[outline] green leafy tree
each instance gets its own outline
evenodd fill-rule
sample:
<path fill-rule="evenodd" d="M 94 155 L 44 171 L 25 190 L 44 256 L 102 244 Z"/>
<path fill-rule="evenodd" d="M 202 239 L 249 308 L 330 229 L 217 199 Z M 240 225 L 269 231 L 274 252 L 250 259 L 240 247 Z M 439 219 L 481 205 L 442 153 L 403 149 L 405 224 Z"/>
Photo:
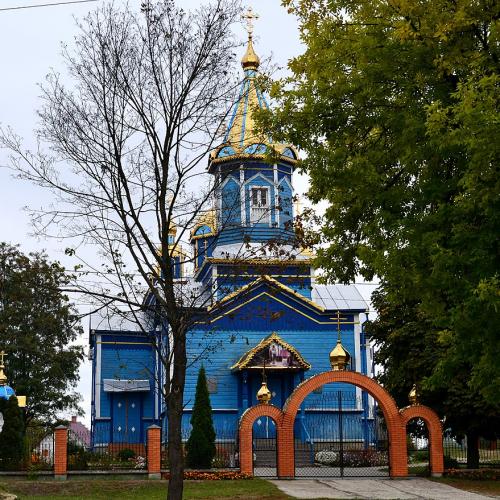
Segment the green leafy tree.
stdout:
<path fill-rule="evenodd" d="M 193 468 L 211 468 L 213 460 L 216 454 L 215 438 L 216 436 L 212 419 L 212 412 L 205 371 L 203 365 L 199 371 L 197 382 L 194 407 L 191 419 L 192 430 L 186 446 L 187 452 L 187 466 Z"/>
<path fill-rule="evenodd" d="M 290 63 L 292 78 L 272 84 L 272 93 L 280 104 L 276 113 L 263 116 L 262 126 L 272 130 L 277 139 L 293 142 L 306 153 L 300 167 L 310 175 L 312 202 L 328 202 L 322 232 L 323 246 L 317 263 L 325 269 L 328 278 L 348 282 L 360 274 L 369 280 L 378 275 L 383 283 L 384 304 L 391 308 L 411 303 L 411 326 L 391 332 L 382 342 L 389 349 L 405 349 L 401 354 L 409 373 L 419 371 L 408 349 L 419 331 L 415 324 L 424 321 L 436 350 L 425 350 L 425 374 L 420 378 L 423 390 L 448 396 L 448 410 L 456 414 L 467 412 L 469 425 L 480 426 L 483 405 L 500 409 L 500 346 L 498 342 L 499 276 L 500 126 L 499 120 L 500 8 L 498 2 L 462 0 L 456 2 L 393 0 L 284 0 L 284 4 L 299 18 L 306 51 Z M 385 367 L 389 377 L 395 365 Z M 471 397 L 477 404 L 468 405 Z"/>
<path fill-rule="evenodd" d="M 419 391 L 419 401 L 435 409 L 444 420 L 444 429 L 450 431 L 457 440 L 467 439 L 467 468 L 477 468 L 479 464 L 479 436 L 494 440 L 500 437 L 500 415 L 496 407 L 484 399 L 480 393 L 471 389 L 468 383 L 468 378 L 472 368 L 470 361 L 465 360 L 452 375 L 448 387 L 435 387 L 427 382 L 435 366 L 447 354 L 447 346 L 441 342 L 429 318 L 419 311 L 418 303 L 407 300 L 397 302 L 388 300 L 383 287 L 373 294 L 372 298 L 374 306 L 379 312 L 377 319 L 368 324 L 367 332 L 377 345 L 375 362 L 384 368 L 376 377 L 393 396 L 400 407 L 408 406 L 408 394 L 413 384 L 417 384 Z"/>
<path fill-rule="evenodd" d="M 24 452 L 24 426 L 22 410 L 19 408 L 17 398 L 13 396 L 7 400 L 0 398 L 0 412 L 3 416 L 4 422 L 2 430 L 0 433 L 0 469 L 7 470 L 14 470 L 21 466 Z"/>
<path fill-rule="evenodd" d="M 27 406 L 25 412 L 25 420 L 27 424 L 35 419 L 39 422 L 50 422 L 55 420 L 57 414 L 63 410 L 78 409 L 79 395 L 73 390 L 79 378 L 78 369 L 83 356 L 83 347 L 72 345 L 82 332 L 76 312 L 66 296 L 62 291 L 69 282 L 69 278 L 64 269 L 59 263 L 49 261 L 44 253 L 23 254 L 18 248 L 4 243 L 0 243 L 0 347 L 8 353 L 6 360 L 6 372 L 9 382 L 18 394 L 27 396 Z"/>

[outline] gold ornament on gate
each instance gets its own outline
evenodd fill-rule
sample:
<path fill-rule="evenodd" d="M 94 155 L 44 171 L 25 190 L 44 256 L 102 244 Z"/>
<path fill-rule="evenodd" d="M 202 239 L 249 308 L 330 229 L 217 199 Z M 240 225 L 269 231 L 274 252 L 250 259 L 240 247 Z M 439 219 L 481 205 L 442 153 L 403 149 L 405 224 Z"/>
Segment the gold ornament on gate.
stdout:
<path fill-rule="evenodd" d="M 270 391 L 268 388 L 267 383 L 267 379 L 265 371 L 265 361 L 264 364 L 262 374 L 262 383 L 261 387 L 258 391 L 256 396 L 258 401 L 263 404 L 269 404 L 269 400 L 270 401 L 272 396 Z"/>
<path fill-rule="evenodd" d="M 419 404 L 419 395 L 418 390 L 416 384 L 414 384 L 408 395 L 408 398 L 411 405 L 415 405 Z"/>

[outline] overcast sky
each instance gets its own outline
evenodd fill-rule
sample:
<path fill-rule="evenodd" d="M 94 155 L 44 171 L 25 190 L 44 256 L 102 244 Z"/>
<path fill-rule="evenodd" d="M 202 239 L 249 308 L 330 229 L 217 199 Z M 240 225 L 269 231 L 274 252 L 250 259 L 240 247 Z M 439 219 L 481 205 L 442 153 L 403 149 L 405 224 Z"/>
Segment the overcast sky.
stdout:
<path fill-rule="evenodd" d="M 0 47 L 1 61 L 0 94 L 0 125 L 12 127 L 16 133 L 24 138 L 26 146 L 33 147 L 33 130 L 37 125 L 36 109 L 40 106 L 38 84 L 43 81 L 50 68 L 63 71 L 60 43 L 71 45 L 77 29 L 73 18 L 81 18 L 104 1 L 5 11 L 3 8 L 52 3 L 57 0 L 0 0 Z M 19 243 L 23 251 L 46 249 L 50 258 L 64 261 L 65 242 L 40 240 L 31 235 L 28 215 L 22 210 L 26 205 L 35 208 L 51 203 L 50 195 L 24 182 L 14 179 L 6 168 L 0 168 L 0 240 L 15 244 Z M 262 58 L 272 56 L 272 60 L 286 71 L 287 62 L 291 57 L 300 54 L 301 50 L 296 19 L 288 14 L 278 0 L 247 0 L 244 5 L 251 6 L 260 17 L 255 24 L 255 49 Z M 83 405 L 87 415 L 84 421 L 89 422 L 90 404 L 90 365 L 87 361 L 81 368 L 81 381 L 78 388 L 84 399 Z M 196 0 L 183 0 L 178 3 L 187 8 L 195 7 L 203 2 Z M 296 178 L 294 182 L 298 191 L 303 192 L 306 185 L 305 178 Z M 0 166 L 8 165 L 7 152 L 0 150 Z M 242 25 L 238 32 L 242 40 L 246 39 L 246 33 Z M 140 0 L 129 0 L 130 5 L 140 4 Z M 86 327 L 83 343 L 87 342 L 88 332 Z"/>

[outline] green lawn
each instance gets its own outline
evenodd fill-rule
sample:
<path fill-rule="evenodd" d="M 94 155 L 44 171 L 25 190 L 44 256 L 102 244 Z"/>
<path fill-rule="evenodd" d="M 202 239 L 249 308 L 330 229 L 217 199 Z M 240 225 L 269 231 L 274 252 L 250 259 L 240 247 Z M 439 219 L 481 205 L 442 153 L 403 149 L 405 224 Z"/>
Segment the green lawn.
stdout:
<path fill-rule="evenodd" d="M 476 480 L 456 478 L 450 478 L 445 477 L 441 478 L 428 478 L 434 481 L 440 482 L 456 488 L 480 494 L 488 495 L 496 497 L 500 497 L 500 482 L 491 480 Z"/>
<path fill-rule="evenodd" d="M 106 499 L 135 500 L 146 499 L 150 500 L 165 499 L 167 488 L 167 481 L 104 479 L 91 479 L 87 480 L 75 479 L 70 479 L 64 482 L 50 479 L 41 479 L 32 481 L 0 478 L 0 492 L 8 492 L 17 495 L 20 500 L 34 499 L 39 500 L 46 499 L 69 500 Z M 280 500 L 290 498 L 272 484 L 262 479 L 255 478 L 248 480 L 204 481 L 185 481 L 185 499 L 253 499 Z"/>

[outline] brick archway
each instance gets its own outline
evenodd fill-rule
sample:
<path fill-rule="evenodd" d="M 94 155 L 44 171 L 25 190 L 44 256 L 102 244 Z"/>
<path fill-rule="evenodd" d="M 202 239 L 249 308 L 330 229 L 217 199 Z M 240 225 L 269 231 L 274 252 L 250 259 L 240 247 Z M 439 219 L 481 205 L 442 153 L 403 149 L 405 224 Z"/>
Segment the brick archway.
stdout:
<path fill-rule="evenodd" d="M 313 376 L 297 386 L 285 403 L 283 410 L 271 405 L 259 404 L 248 409 L 242 416 L 240 420 L 239 436 L 240 442 L 240 464 L 241 472 L 253 475 L 252 431 L 253 423 L 257 418 L 265 416 L 272 417 L 276 424 L 277 440 L 277 473 L 279 478 L 291 478 L 295 477 L 294 423 L 297 412 L 305 398 L 314 390 L 326 384 L 340 382 L 351 384 L 363 389 L 376 399 L 383 412 L 388 429 L 389 443 L 390 477 L 404 477 L 408 476 L 406 436 L 406 423 L 413 418 L 422 418 L 428 424 L 432 452 L 431 471 L 435 476 L 443 473 L 442 434 L 441 425 L 437 416 L 430 408 L 419 405 L 408 407 L 403 410 L 399 411 L 392 397 L 382 386 L 372 379 L 357 372 L 343 371 L 329 371 Z"/>
<path fill-rule="evenodd" d="M 425 423 L 427 427 L 429 435 L 429 449 L 430 447 L 429 460 L 430 469 L 432 475 L 441 475 L 444 471 L 442 428 L 441 423 L 436 413 L 428 407 L 421 405 L 413 405 L 405 408 L 400 411 L 401 417 L 406 428 L 406 426 L 410 420 L 421 418 Z"/>
<path fill-rule="evenodd" d="M 276 425 L 278 456 L 277 461 L 278 475 L 280 478 L 280 461 L 279 457 L 282 450 L 281 441 L 283 437 L 282 427 L 283 417 L 283 412 L 278 408 L 273 405 L 259 404 L 246 410 L 241 417 L 239 425 L 239 440 L 240 466 L 241 472 L 253 475 L 253 458 L 252 439 L 253 425 L 256 419 L 263 417 L 269 417 L 273 419 Z"/>

